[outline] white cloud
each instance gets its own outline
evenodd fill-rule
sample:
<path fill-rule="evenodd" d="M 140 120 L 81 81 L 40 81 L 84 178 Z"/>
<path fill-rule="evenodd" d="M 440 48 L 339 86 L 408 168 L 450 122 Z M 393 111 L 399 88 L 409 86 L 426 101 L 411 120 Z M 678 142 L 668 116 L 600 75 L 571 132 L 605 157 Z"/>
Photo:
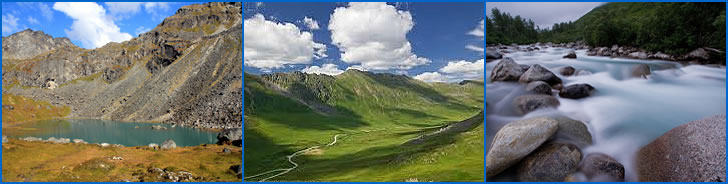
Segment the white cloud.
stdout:
<path fill-rule="evenodd" d="M 399 11 L 395 7 L 382 2 L 350 2 L 347 7 L 337 7 L 331 17 L 328 27 L 331 32 L 332 43 L 338 47 L 341 52 L 341 60 L 347 63 L 354 64 L 359 64 L 364 68 L 372 70 L 407 69 L 420 65 L 424 65 L 431 62 L 429 59 L 420 57 L 413 53 L 411 43 L 407 40 L 406 35 L 412 28 L 414 24 L 411 14 L 407 11 Z"/>
<path fill-rule="evenodd" d="M 150 14 L 156 15 L 159 13 L 156 11 L 164 10 L 166 10 L 165 11 L 169 9 L 169 2 L 145 2 L 144 5 L 145 11 Z"/>
<path fill-rule="evenodd" d="M 476 36 L 477 37 L 481 37 L 479 38 L 484 39 L 484 20 L 481 20 L 479 26 L 467 33 L 470 35 Z"/>
<path fill-rule="evenodd" d="M 356 70 L 364 71 L 368 71 L 367 69 L 362 67 L 363 66 L 358 65 L 354 65 L 349 67 L 345 70 L 355 69 Z"/>
<path fill-rule="evenodd" d="M 136 34 L 137 35 L 147 32 L 151 30 L 151 28 L 147 28 L 143 26 L 138 27 L 135 31 L 137 32 L 135 32 Z"/>
<path fill-rule="evenodd" d="M 53 12 L 48 5 L 43 3 L 39 3 L 38 8 L 40 9 L 41 13 L 41 15 L 47 19 L 49 21 L 53 19 Z"/>
<path fill-rule="evenodd" d="M 286 65 L 301 64 L 310 64 L 313 57 L 318 59 L 326 57 L 326 47 L 324 44 L 313 42 L 313 35 L 309 32 L 301 31 L 298 27 L 291 23 L 280 23 L 266 20 L 264 16 L 260 14 L 256 14 L 251 18 L 244 20 L 244 65 L 259 68 L 264 71 L 269 71 L 273 68 L 281 68 Z"/>
<path fill-rule="evenodd" d="M 18 30 L 18 23 L 19 18 L 17 18 L 11 14 L 4 14 L 2 17 L 2 32 L 5 33 L 12 33 Z"/>
<path fill-rule="evenodd" d="M 141 11 L 142 7 L 144 7 L 145 12 L 153 16 L 159 16 L 158 11 L 164 11 L 169 10 L 169 2 L 106 2 L 105 4 L 109 11 L 110 16 L 117 20 L 128 18 L 136 14 Z"/>
<path fill-rule="evenodd" d="M 30 16 L 27 18 L 28 23 L 33 24 L 39 24 L 39 21 L 36 19 Z"/>
<path fill-rule="evenodd" d="M 423 73 L 418 75 L 413 78 L 420 80 L 427 82 L 443 82 L 447 81 L 447 78 L 438 72 L 425 72 Z"/>
<path fill-rule="evenodd" d="M 70 30 L 65 28 L 65 32 L 71 40 L 79 40 L 84 48 L 97 48 L 102 46 L 109 42 L 120 42 L 128 40 L 132 38 L 131 34 L 121 32 L 119 27 L 114 22 L 111 18 L 106 15 L 106 10 L 101 6 L 93 2 L 58 2 L 54 4 L 53 9 L 63 12 L 74 20 Z"/>
<path fill-rule="evenodd" d="M 469 50 L 480 52 L 482 52 L 480 53 L 484 52 L 484 48 L 482 47 L 477 46 L 469 44 L 464 47 Z"/>
<path fill-rule="evenodd" d="M 320 29 L 320 28 L 317 21 L 313 19 L 308 17 L 304 17 L 303 21 L 306 26 L 311 30 L 316 30 Z"/>
<path fill-rule="evenodd" d="M 444 67 L 438 70 L 438 72 L 425 72 L 413 78 L 428 82 L 457 82 L 468 79 L 482 79 L 484 75 L 484 61 L 485 60 L 481 59 L 476 61 L 471 62 L 462 60 L 458 61 L 451 61 Z"/>
<path fill-rule="evenodd" d="M 337 68 L 339 67 L 335 64 L 327 63 L 328 64 L 323 64 L 321 67 L 317 66 L 313 66 L 307 67 L 301 70 L 301 72 L 307 73 L 318 74 L 334 75 L 338 75 L 344 72 L 344 71 Z"/>

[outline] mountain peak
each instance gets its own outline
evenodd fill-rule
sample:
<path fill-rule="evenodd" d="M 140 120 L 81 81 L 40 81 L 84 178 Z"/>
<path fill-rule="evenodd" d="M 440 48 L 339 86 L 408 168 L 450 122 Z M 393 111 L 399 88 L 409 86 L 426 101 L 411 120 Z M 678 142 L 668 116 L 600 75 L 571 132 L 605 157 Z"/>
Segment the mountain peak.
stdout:
<path fill-rule="evenodd" d="M 64 37 L 53 38 L 52 36 L 47 34 L 42 31 L 35 31 L 31 29 L 27 29 L 2 38 L 2 42 L 3 54 L 2 59 L 28 59 L 45 52 L 60 48 L 69 47 L 77 47 L 68 38 Z"/>

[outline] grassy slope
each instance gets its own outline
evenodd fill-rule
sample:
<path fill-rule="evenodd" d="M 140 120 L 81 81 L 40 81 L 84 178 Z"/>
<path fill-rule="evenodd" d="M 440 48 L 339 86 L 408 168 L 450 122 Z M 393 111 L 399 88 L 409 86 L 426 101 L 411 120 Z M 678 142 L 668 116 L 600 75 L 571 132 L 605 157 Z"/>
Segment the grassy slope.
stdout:
<path fill-rule="evenodd" d="M 136 147 L 113 148 L 115 147 L 102 148 L 96 145 L 76 144 L 56 144 L 37 142 L 29 142 L 11 139 L 3 145 L 2 158 L 3 182 L 10 182 L 27 181 L 40 182 L 51 181 L 56 182 L 93 181 L 116 182 L 123 180 L 137 181 L 133 175 L 137 173 L 145 173 L 148 167 L 165 168 L 173 170 L 192 172 L 195 176 L 202 176 L 204 181 L 241 181 L 228 168 L 233 165 L 241 164 L 241 147 L 226 146 L 232 149 L 232 154 L 221 154 L 220 152 L 225 146 L 213 145 L 186 147 L 165 151 L 158 151 L 143 149 Z M 90 167 L 92 163 L 101 163 L 114 168 L 109 170 Z M 108 160 L 113 156 L 121 156 L 125 160 Z"/>
<path fill-rule="evenodd" d="M 51 105 L 50 103 L 31 99 L 26 97 L 8 94 L 2 94 L 2 104 L 8 108 L 2 108 L 2 125 L 3 129 L 18 123 L 58 118 L 67 116 L 70 112 L 70 107 L 64 106 L 60 107 Z M 13 110 L 8 109 L 12 105 Z"/>
<path fill-rule="evenodd" d="M 246 113 L 245 126 L 245 175 L 249 176 L 273 169 L 291 167 L 284 156 L 312 146 L 329 144 L 335 134 L 344 133 L 336 145 L 318 150 L 312 154 L 296 157 L 295 161 L 301 164 L 296 170 L 273 180 L 296 181 L 402 181 L 411 178 L 415 178 L 436 181 L 482 181 L 483 165 L 482 152 L 482 128 L 459 136 L 444 144 L 423 145 L 419 148 L 399 146 L 403 143 L 429 130 L 454 121 L 464 120 L 476 114 L 482 106 L 483 85 L 473 84 L 461 86 L 452 84 L 428 84 L 406 78 L 357 72 L 348 72 L 336 77 L 334 84 L 328 89 L 330 98 L 325 103 L 336 109 L 338 113 L 328 116 L 318 114 L 307 107 L 264 86 L 261 77 L 245 74 L 245 109 Z M 464 142 L 475 142 L 470 147 L 463 144 L 450 144 L 453 140 Z M 463 147 L 458 149 L 447 149 L 448 146 Z M 255 182 L 262 178 L 248 179 Z M 447 176 L 441 174 L 452 174 Z"/>

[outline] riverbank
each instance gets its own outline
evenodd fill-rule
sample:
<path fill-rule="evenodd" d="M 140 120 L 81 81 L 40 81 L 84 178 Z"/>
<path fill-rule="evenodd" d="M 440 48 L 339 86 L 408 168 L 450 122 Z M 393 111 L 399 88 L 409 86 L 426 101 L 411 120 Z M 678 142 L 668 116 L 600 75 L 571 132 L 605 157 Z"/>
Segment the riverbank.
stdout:
<path fill-rule="evenodd" d="M 103 147 L 93 144 L 57 144 L 45 142 L 32 142 L 15 139 L 8 139 L 8 142 L 4 143 L 2 154 L 3 182 L 75 182 L 82 181 L 87 182 L 164 181 L 168 182 L 173 181 L 242 182 L 240 170 L 235 171 L 230 169 L 239 169 L 242 162 L 242 148 L 234 146 L 207 144 L 197 146 L 181 147 L 169 150 L 158 150 L 150 149 L 145 146 L 133 147 Z M 223 149 L 229 149 L 228 153 L 223 152 Z"/>

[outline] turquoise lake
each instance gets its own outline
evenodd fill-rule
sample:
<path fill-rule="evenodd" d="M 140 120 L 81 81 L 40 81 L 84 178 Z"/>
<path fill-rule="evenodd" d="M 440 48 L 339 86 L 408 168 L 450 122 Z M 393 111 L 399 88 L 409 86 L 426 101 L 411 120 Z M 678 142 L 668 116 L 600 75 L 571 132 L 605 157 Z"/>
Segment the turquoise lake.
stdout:
<path fill-rule="evenodd" d="M 9 137 L 16 138 L 22 138 L 31 136 L 46 139 L 53 137 L 57 138 L 82 139 L 89 143 L 99 143 L 120 144 L 126 146 L 144 146 L 153 143 L 160 144 L 168 139 L 173 140 L 177 146 L 194 146 L 202 144 L 211 144 L 217 142 L 217 132 L 207 131 L 191 128 L 177 126 L 173 128 L 171 125 L 158 123 L 149 123 L 127 122 L 104 120 L 46 120 L 23 124 L 15 130 L 2 132 Z M 168 128 L 165 130 L 155 130 L 151 128 L 156 125 Z"/>

